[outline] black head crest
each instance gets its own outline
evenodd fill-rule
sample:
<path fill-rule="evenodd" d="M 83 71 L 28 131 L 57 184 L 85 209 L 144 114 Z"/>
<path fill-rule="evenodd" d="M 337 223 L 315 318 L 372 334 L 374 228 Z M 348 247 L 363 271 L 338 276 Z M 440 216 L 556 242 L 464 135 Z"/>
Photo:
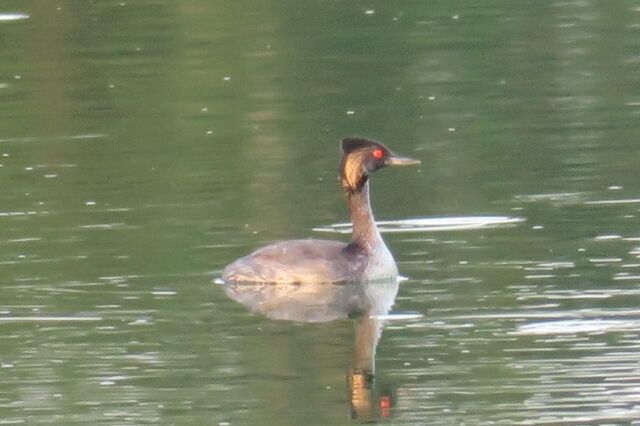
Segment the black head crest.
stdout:
<path fill-rule="evenodd" d="M 362 190 L 367 182 L 370 173 L 388 166 L 397 166 L 417 164 L 421 161 L 399 156 L 392 152 L 383 144 L 374 140 L 355 137 L 357 138 L 346 138 L 342 140 L 342 151 L 343 153 L 340 165 L 340 176 L 343 189 L 348 193 L 353 193 Z"/>
<path fill-rule="evenodd" d="M 379 146 L 383 146 L 381 143 L 374 140 L 369 139 L 360 137 L 351 137 L 342 139 L 342 151 L 345 155 L 350 153 L 356 150 L 368 147 Z"/>
<path fill-rule="evenodd" d="M 343 154 L 340 166 L 340 172 L 342 187 L 347 193 L 351 193 L 359 191 L 363 188 L 368 179 L 368 173 L 382 167 L 382 161 L 379 161 L 372 157 L 372 152 L 376 150 L 383 152 L 387 151 L 385 147 L 380 143 L 370 139 L 358 137 L 350 137 L 342 140 L 342 150 Z"/>

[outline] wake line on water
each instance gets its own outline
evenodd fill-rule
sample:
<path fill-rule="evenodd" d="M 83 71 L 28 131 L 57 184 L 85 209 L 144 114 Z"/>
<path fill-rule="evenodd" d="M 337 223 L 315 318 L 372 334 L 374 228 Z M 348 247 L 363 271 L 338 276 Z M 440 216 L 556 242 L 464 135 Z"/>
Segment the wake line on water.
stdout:
<path fill-rule="evenodd" d="M 28 19 L 30 16 L 26 14 L 20 13 L 3 13 L 1 14 L 0 15 L 0 22 L 16 21 L 26 19 Z"/>
<path fill-rule="evenodd" d="M 460 230 L 470 230 L 510 226 L 514 226 L 518 223 L 524 222 L 527 219 L 520 217 L 498 216 L 464 216 L 460 217 L 426 218 L 418 218 L 376 222 L 381 233 L 391 233 L 428 232 Z M 339 223 L 321 227 L 312 228 L 313 231 L 319 232 L 342 233 L 351 233 L 352 225 L 349 223 Z"/>
<path fill-rule="evenodd" d="M 537 322 L 521 325 L 511 334 L 518 335 L 551 335 L 566 334 L 589 333 L 603 333 L 617 331 L 637 331 L 640 327 L 640 321 L 634 320 L 598 319 L 578 319 L 574 320 L 562 320 Z"/>
<path fill-rule="evenodd" d="M 102 317 L 85 317 L 63 316 L 23 316 L 25 317 L 17 316 L 12 316 L 8 317 L 0 317 L 0 323 L 5 322 L 87 322 L 102 321 Z"/>

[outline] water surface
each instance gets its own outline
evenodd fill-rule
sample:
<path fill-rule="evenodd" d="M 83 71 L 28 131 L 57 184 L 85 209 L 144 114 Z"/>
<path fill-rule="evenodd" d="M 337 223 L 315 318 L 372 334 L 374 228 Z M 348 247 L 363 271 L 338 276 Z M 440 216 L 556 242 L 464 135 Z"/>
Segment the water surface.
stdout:
<path fill-rule="evenodd" d="M 640 10 L 636 2 L 555 1 L 441 2 L 270 2 L 142 1 L 60 3 L 7 1 L 0 6 L 0 351 L 0 417 L 5 424 L 308 424 L 339 425 L 363 419 L 402 424 L 626 424 L 639 419 L 640 185 L 635 172 L 640 159 Z M 346 211 L 337 180 L 338 141 L 346 135 L 365 135 L 385 141 L 396 152 L 423 160 L 418 168 L 380 171 L 372 180 L 373 207 L 404 278 L 388 312 L 317 323 L 276 320 L 233 301 L 214 280 L 229 261 L 273 240 L 310 237 L 345 239 Z M 359 321 L 380 320 L 382 336 L 375 346 L 375 384 L 365 400 L 378 405 L 373 411 L 355 411 L 352 375 Z"/>

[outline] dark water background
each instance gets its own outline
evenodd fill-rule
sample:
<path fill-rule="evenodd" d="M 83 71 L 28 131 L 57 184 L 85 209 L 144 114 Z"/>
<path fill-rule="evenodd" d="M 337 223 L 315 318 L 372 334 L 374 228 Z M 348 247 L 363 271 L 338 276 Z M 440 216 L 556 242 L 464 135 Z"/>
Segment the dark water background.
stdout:
<path fill-rule="evenodd" d="M 300 237 L 347 238 L 331 226 L 348 220 L 337 182 L 338 141 L 346 135 L 367 135 L 381 140 L 400 153 L 422 159 L 420 168 L 384 171 L 373 178 L 372 197 L 377 219 L 391 222 L 385 237 L 406 280 L 400 283 L 393 312 L 402 314 L 387 321 L 376 354 L 376 392 L 390 397 L 391 408 L 378 414 L 390 424 L 621 424 L 640 419 L 640 178 L 640 4 L 635 1 L 229 1 L 7 1 L 0 5 L 0 424 L 180 424 L 259 425 L 346 424 L 352 419 L 345 377 L 354 354 L 354 326 L 348 318 L 320 324 L 278 321 L 254 314 L 227 297 L 222 287 L 211 282 L 229 261 L 273 240 Z M 443 219 L 472 226 L 427 227 Z M 482 227 L 477 216 L 501 218 Z"/>

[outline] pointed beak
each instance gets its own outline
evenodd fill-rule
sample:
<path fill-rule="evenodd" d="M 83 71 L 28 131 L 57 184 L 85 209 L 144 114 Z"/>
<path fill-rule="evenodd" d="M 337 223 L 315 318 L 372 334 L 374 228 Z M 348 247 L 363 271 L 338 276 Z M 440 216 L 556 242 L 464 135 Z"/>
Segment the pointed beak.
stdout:
<path fill-rule="evenodd" d="M 422 161 L 406 157 L 399 156 L 395 154 L 392 154 L 387 160 L 387 164 L 393 166 L 402 166 L 420 164 L 421 162 Z"/>

